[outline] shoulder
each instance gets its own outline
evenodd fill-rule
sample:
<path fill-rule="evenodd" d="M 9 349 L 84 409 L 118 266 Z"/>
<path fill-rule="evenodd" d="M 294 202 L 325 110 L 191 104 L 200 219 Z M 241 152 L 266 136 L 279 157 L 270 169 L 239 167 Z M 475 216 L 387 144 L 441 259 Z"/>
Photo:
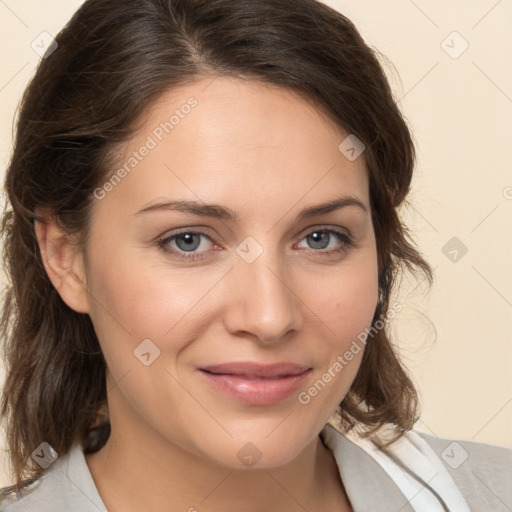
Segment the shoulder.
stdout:
<path fill-rule="evenodd" d="M 502 446 L 487 443 L 461 439 L 454 439 L 442 438 L 416 430 L 415 433 L 423 438 L 445 462 L 452 469 L 457 469 L 462 468 L 466 471 L 478 468 L 484 469 L 491 468 L 508 472 L 512 471 L 512 450 Z"/>
<path fill-rule="evenodd" d="M 512 450 L 496 445 L 458 439 L 441 438 L 414 430 L 407 431 L 402 437 L 383 448 L 379 447 L 393 431 L 384 429 L 375 437 L 363 438 L 354 431 L 345 431 L 328 422 L 321 436 L 333 451 L 338 462 L 341 476 L 352 501 L 365 510 L 378 510 L 384 500 L 403 512 L 417 510 L 410 503 L 418 503 L 423 500 L 426 504 L 435 495 L 449 505 L 452 511 L 486 510 L 512 512 Z M 368 494 L 367 485 L 370 478 L 372 482 L 372 492 Z M 440 503 L 430 503 L 434 507 Z M 352 471 L 354 467 L 358 468 L 357 472 Z"/>
<path fill-rule="evenodd" d="M 32 509 L 27 507 L 34 506 L 34 505 L 40 502 L 40 498 L 46 494 L 48 485 L 47 482 L 52 480 L 52 476 L 49 476 L 51 471 L 47 471 L 34 480 L 30 483 L 25 485 L 21 491 L 17 495 L 11 487 L 0 489 L 0 512 L 25 512 Z"/>
<path fill-rule="evenodd" d="M 82 448 L 79 444 L 75 444 L 67 454 L 61 456 L 36 480 L 23 489 L 18 495 L 12 494 L 0 498 L 0 512 L 67 512 L 71 511 L 76 512 L 106 512 L 105 506 L 101 500 L 87 466 Z"/>
<path fill-rule="evenodd" d="M 512 510 L 512 450 L 505 447 L 486 443 L 460 439 L 441 438 L 426 433 L 415 431 L 414 433 L 425 440 L 442 462 L 464 496 L 473 507 L 482 506 L 490 507 L 487 510 Z"/>

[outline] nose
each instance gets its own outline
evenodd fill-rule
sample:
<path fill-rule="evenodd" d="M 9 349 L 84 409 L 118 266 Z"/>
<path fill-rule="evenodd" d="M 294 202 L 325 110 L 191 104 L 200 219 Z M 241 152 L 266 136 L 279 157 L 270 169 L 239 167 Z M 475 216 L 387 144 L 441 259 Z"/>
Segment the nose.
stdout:
<path fill-rule="evenodd" d="M 294 288 L 291 270 L 275 255 L 268 249 L 250 264 L 241 258 L 236 260 L 235 267 L 228 275 L 228 292 L 230 299 L 229 306 L 225 312 L 225 324 L 230 333 L 234 335 L 250 335 L 263 344 L 274 344 L 284 339 L 286 335 L 293 331 L 300 331 L 303 321 L 300 295 Z"/>

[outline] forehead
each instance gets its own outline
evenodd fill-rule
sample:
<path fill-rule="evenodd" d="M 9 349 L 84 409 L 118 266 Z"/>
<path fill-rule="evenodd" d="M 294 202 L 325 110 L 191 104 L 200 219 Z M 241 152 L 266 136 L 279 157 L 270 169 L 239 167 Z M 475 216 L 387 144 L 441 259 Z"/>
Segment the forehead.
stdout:
<path fill-rule="evenodd" d="M 109 201 L 119 200 L 126 205 L 141 206 L 156 198 L 190 199 L 229 204 L 233 210 L 270 208 L 272 201 L 282 210 L 338 195 L 355 195 L 368 201 L 368 178 L 363 154 L 354 160 L 348 159 L 340 147 L 350 134 L 331 120 L 309 100 L 291 90 L 258 82 L 225 77 L 209 77 L 164 93 L 146 110 L 133 137 L 118 148 L 116 169 L 110 169 L 110 175 L 123 167 L 127 171 L 109 196 Z"/>

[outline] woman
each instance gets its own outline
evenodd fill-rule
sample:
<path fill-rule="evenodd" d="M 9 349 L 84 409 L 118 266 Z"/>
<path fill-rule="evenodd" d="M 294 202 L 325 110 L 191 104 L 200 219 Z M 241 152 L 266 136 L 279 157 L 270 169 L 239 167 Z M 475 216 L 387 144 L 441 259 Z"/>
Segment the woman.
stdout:
<path fill-rule="evenodd" d="M 390 341 L 385 325 L 402 307 L 389 298 L 401 269 L 422 271 L 431 281 L 431 268 L 416 250 L 396 212 L 409 191 L 414 164 L 414 145 L 376 57 L 347 18 L 315 0 L 131 0 L 87 0 L 57 37 L 24 95 L 6 185 L 10 206 L 3 218 L 5 258 L 13 285 L 6 297 L 2 322 L 8 372 L 1 404 L 15 485 L 5 490 L 1 510 L 232 511 L 501 510 L 511 506 L 512 453 L 502 447 L 436 438 L 412 430 L 418 416 L 417 394 Z"/>

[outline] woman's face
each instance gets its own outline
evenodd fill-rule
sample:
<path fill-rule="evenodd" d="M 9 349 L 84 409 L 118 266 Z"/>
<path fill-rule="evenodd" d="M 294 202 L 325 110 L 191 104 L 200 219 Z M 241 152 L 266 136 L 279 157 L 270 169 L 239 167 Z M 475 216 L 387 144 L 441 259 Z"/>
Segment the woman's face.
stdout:
<path fill-rule="evenodd" d="M 330 123 L 302 98 L 287 90 L 229 78 L 209 78 L 165 94 L 149 109 L 138 134 L 124 147 L 110 181 L 96 191 L 88 251 L 88 308 L 108 366 L 108 396 L 114 438 L 163 446 L 169 443 L 226 466 L 242 468 L 257 460 L 258 467 L 274 467 L 291 461 L 315 438 L 348 391 L 360 365 L 363 350 L 352 342 L 370 325 L 378 300 L 376 243 L 370 213 L 368 177 L 363 155 L 338 148 L 349 134 Z M 292 363 L 298 366 L 263 369 L 240 365 L 212 368 L 217 365 L 242 362 L 257 365 Z M 345 198 L 344 205 L 315 213 L 309 209 Z"/>

